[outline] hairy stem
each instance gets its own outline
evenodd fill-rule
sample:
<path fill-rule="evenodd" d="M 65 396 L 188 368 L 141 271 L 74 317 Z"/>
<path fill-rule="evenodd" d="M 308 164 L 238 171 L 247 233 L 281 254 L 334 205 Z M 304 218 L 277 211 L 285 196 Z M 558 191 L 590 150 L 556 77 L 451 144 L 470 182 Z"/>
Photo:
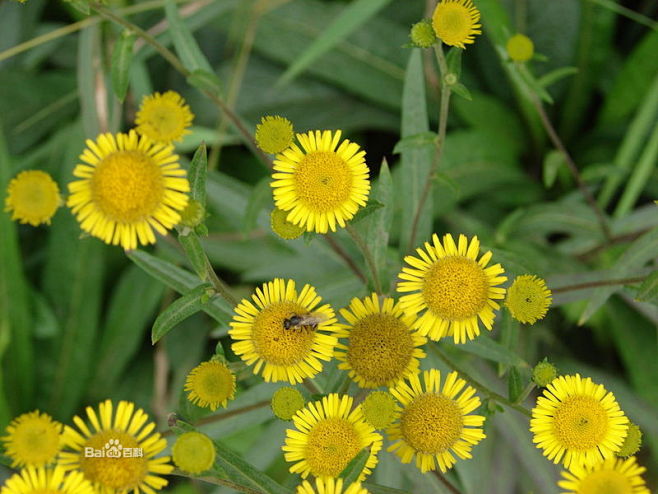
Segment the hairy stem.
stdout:
<path fill-rule="evenodd" d="M 411 251 L 415 244 L 418 230 L 418 226 L 423 209 L 431 191 L 434 177 L 439 167 L 444 148 L 449 110 L 449 104 L 451 92 L 449 85 L 445 83 L 445 78 L 448 73 L 447 62 L 440 43 L 435 46 L 435 52 L 440 71 L 441 81 L 441 87 L 438 132 L 435 149 L 434 159 L 428 172 L 422 192 L 414 214 L 408 246 L 406 250 Z"/>
<path fill-rule="evenodd" d="M 646 276 L 640 276 L 642 277 L 637 277 L 621 279 L 615 279 L 595 281 L 563 286 L 562 287 L 550 288 L 553 293 L 559 293 L 603 286 L 622 285 L 641 283 L 646 280 Z"/>
<path fill-rule="evenodd" d="M 341 258 L 354 274 L 365 284 L 367 284 L 367 279 L 363 272 L 350 255 L 331 235 L 327 234 L 322 236 L 329 245 L 334 252 Z"/>
<path fill-rule="evenodd" d="M 451 493 L 456 494 L 461 494 L 461 491 L 460 491 L 451 483 L 447 479 L 442 473 L 437 470 L 433 470 L 433 473 L 436 477 Z"/>
<path fill-rule="evenodd" d="M 212 484 L 226 487 L 245 494 L 263 494 L 263 491 L 254 489 L 250 487 L 244 486 L 235 482 L 217 477 L 206 476 L 200 477 L 177 470 L 175 470 L 170 474 L 193 479 Z"/>
<path fill-rule="evenodd" d="M 362 253 L 371 273 L 375 290 L 379 294 L 383 293 L 377 267 L 369 247 L 363 238 L 355 228 L 351 225 L 347 223 L 346 229 L 357 246 L 358 246 Z"/>

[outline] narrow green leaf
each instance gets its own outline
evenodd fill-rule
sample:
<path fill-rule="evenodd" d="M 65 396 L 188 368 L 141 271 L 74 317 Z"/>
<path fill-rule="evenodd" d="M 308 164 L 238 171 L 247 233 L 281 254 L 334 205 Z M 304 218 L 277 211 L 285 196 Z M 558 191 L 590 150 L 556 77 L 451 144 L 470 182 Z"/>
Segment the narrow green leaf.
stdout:
<path fill-rule="evenodd" d="M 212 286 L 207 283 L 203 283 L 195 288 L 175 301 L 159 314 L 154 323 L 151 334 L 152 345 L 156 343 L 164 336 L 183 320 L 202 310 L 203 306 L 207 301 L 207 294 L 209 290 L 212 290 Z"/>
<path fill-rule="evenodd" d="M 191 198 L 199 202 L 205 209 L 206 205 L 206 189 L 207 167 L 207 148 L 205 142 L 202 142 L 201 144 L 195 152 L 191 162 L 189 170 L 189 178 L 191 190 L 190 193 Z"/>
<path fill-rule="evenodd" d="M 448 189 L 457 197 L 461 194 L 461 189 L 459 183 L 446 173 L 439 172 L 434 175 L 433 179 L 437 184 L 445 187 Z"/>
<path fill-rule="evenodd" d="M 524 386 L 522 378 L 518 368 L 516 367 L 511 367 L 509 371 L 508 380 L 508 397 L 510 401 L 515 403 L 520 396 L 524 389 Z"/>
<path fill-rule="evenodd" d="M 93 25 L 82 30 L 79 36 L 77 60 L 77 83 L 80 102 L 82 120 L 84 131 L 86 136 L 97 136 L 100 132 L 97 108 L 96 107 L 96 84 L 95 80 L 96 70 L 94 63 L 99 44 L 99 26 Z"/>
<path fill-rule="evenodd" d="M 446 60 L 448 68 L 448 72 L 456 75 L 457 79 L 461 78 L 462 55 L 463 50 L 457 47 L 452 47 L 448 52 L 446 56 Z"/>
<path fill-rule="evenodd" d="M 543 181 L 546 188 L 550 188 L 553 186 L 558 175 L 559 170 L 566 165 L 563 154 L 556 150 L 550 150 L 545 156 L 543 162 Z"/>
<path fill-rule="evenodd" d="M 428 146 L 432 147 L 436 145 L 437 134 L 432 131 L 426 131 L 404 137 L 397 142 L 393 150 L 393 154 L 400 154 L 405 151 L 414 150 Z"/>
<path fill-rule="evenodd" d="M 85 15 L 89 15 L 90 11 L 89 2 L 84 0 L 64 0 L 77 10 Z"/>
<path fill-rule="evenodd" d="M 386 6 L 392 0 L 355 0 L 348 5 L 327 27 L 301 55 L 292 64 L 280 78 L 280 83 L 288 83 L 305 70 L 308 66 L 349 36 Z"/>
<path fill-rule="evenodd" d="M 537 80 L 538 84 L 543 87 L 546 88 L 554 84 L 567 77 L 578 73 L 578 67 L 561 67 L 550 72 L 544 75 Z"/>
<path fill-rule="evenodd" d="M 272 190 L 270 186 L 271 181 L 270 177 L 263 177 L 252 189 L 242 222 L 242 231 L 246 234 L 255 229 L 257 225 L 258 216 L 267 204 L 271 204 Z"/>
<path fill-rule="evenodd" d="M 468 101 L 472 101 L 472 96 L 468 88 L 461 83 L 458 82 L 450 87 L 451 92 L 452 92 L 467 100 Z"/>
<path fill-rule="evenodd" d="M 530 91 L 535 93 L 540 99 L 550 104 L 554 102 L 551 96 L 535 77 L 528 69 L 525 65 L 515 65 L 518 73 L 525 84 Z"/>
<path fill-rule="evenodd" d="M 195 69 L 187 78 L 188 83 L 200 90 L 209 92 L 218 96 L 221 92 L 221 80 L 212 72 L 207 70 Z"/>
<path fill-rule="evenodd" d="M 199 277 L 200 281 L 206 281 L 208 271 L 207 258 L 199 237 L 196 233 L 191 231 L 189 232 L 179 234 L 178 239 L 185 252 L 190 263 Z"/>
<path fill-rule="evenodd" d="M 524 368 L 528 368 L 529 364 L 527 363 L 518 355 L 486 335 L 481 336 L 464 344 L 456 345 L 458 349 L 498 363 Z"/>
<path fill-rule="evenodd" d="M 190 30 L 181 18 L 175 0 L 166 0 L 165 5 L 165 11 L 167 20 L 169 24 L 169 31 L 173 39 L 174 45 L 183 65 L 191 72 L 201 70 L 210 74 L 214 74 L 212 67 L 205 56 L 200 49 Z"/>
<path fill-rule="evenodd" d="M 378 179 L 374 185 L 371 197 L 375 200 L 383 204 L 383 207 L 375 211 L 368 221 L 367 236 L 368 242 L 371 248 L 374 263 L 379 273 L 381 279 L 387 279 L 388 275 L 386 268 L 386 251 L 388 247 L 391 227 L 393 221 L 394 209 L 393 183 L 388 164 L 384 158 L 381 166 Z"/>
<path fill-rule="evenodd" d="M 355 224 L 359 222 L 368 217 L 376 211 L 384 207 L 384 204 L 372 198 L 370 198 L 367 203 L 366 206 L 361 208 L 350 222 L 351 224 Z"/>
<path fill-rule="evenodd" d="M 195 275 L 169 262 L 158 258 L 150 254 L 140 250 L 135 250 L 126 253 L 128 257 L 143 270 L 180 294 L 185 294 L 199 285 L 199 278 Z M 214 297 L 201 309 L 220 323 L 228 323 L 232 318 L 233 314 L 233 310 L 225 300 L 219 297 Z"/>
<path fill-rule="evenodd" d="M 339 477 L 344 479 L 344 485 L 348 486 L 357 481 L 364 469 L 370 455 L 370 450 L 366 448 L 360 451 L 348 464 L 340 474 Z"/>
<path fill-rule="evenodd" d="M 124 100 L 129 85 L 131 64 L 133 56 L 133 52 L 134 44 L 137 38 L 136 34 L 128 30 L 124 30 L 116 41 L 112 54 L 111 61 L 111 77 L 112 85 L 115 95 L 120 101 Z"/>
<path fill-rule="evenodd" d="M 642 284 L 639 289 L 635 299 L 639 301 L 645 302 L 649 302 L 658 305 L 658 270 L 652 272 Z"/>

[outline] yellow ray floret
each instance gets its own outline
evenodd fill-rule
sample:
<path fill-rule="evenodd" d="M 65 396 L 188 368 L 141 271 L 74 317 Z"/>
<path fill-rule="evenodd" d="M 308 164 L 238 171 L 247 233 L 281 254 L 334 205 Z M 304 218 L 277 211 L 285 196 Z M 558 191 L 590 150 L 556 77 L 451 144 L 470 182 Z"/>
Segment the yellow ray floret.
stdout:
<path fill-rule="evenodd" d="M 190 129 L 194 116 L 180 94 L 171 90 L 162 94 L 158 92 L 144 97 L 136 116 L 136 131 L 141 135 L 149 137 L 152 141 L 170 145 L 173 141 L 182 141 L 183 136 L 191 133 Z"/>
<path fill-rule="evenodd" d="M 65 469 L 57 464 L 54 468 L 38 467 L 29 466 L 10 477 L 2 488 L 0 494 L 95 494 L 94 490 L 90 482 L 84 478 L 82 473 L 75 471 L 67 473 Z"/>
<path fill-rule="evenodd" d="M 304 481 L 301 485 L 297 487 L 296 494 L 368 494 L 370 493 L 357 482 L 351 484 L 344 489 L 343 488 L 343 479 L 341 478 L 336 479 L 330 478 L 325 480 L 321 479 L 316 479 L 315 484 L 315 489 L 308 481 Z"/>
<path fill-rule="evenodd" d="M 581 466 L 592 466 L 614 455 L 621 447 L 626 436 L 629 422 L 611 392 L 607 392 L 603 386 L 595 383 L 589 378 L 583 378 L 577 374 L 558 377 L 546 387 L 542 396 L 538 397 L 536 406 L 532 411 L 530 429 L 534 436 L 533 441 L 548 459 L 556 463 L 562 462 L 568 469 Z"/>
<path fill-rule="evenodd" d="M 478 318 L 488 330 L 492 330 L 495 313 L 501 307 L 495 300 L 505 298 L 505 289 L 498 286 L 506 281 L 503 268 L 498 264 L 487 267 L 492 255 L 489 250 L 479 258 L 480 243 L 477 237 L 473 237 L 470 244 L 464 235 L 460 235 L 457 245 L 450 234 L 443 236 L 443 243 L 435 233 L 432 238 L 433 243 L 425 242 L 424 249 L 415 249 L 419 257 L 407 256 L 404 260 L 410 267 L 403 267 L 399 277 L 402 281 L 397 286 L 397 292 L 413 292 L 400 298 L 399 304 L 405 312 L 412 314 L 423 312 L 413 325 L 422 334 L 433 340 L 437 340 L 445 336 L 453 336 L 455 343 L 463 343 L 480 335 Z"/>
<path fill-rule="evenodd" d="M 340 310 L 342 316 L 348 321 L 348 325 L 339 325 L 335 336 L 346 339 L 345 344 L 339 343 L 335 355 L 340 362 L 339 368 L 347 370 L 351 378 L 362 387 L 369 388 L 392 385 L 401 379 L 418 372 L 420 359 L 425 357 L 425 352 L 420 348 L 427 340 L 412 330 L 415 317 L 404 314 L 399 305 L 391 298 L 385 298 L 381 303 L 377 294 L 373 293 L 362 300 L 357 298 L 352 299 L 349 308 Z"/>
<path fill-rule="evenodd" d="M 445 44 L 458 47 L 464 49 L 466 44 L 474 43 L 474 39 L 475 35 L 481 34 L 480 13 L 471 0 L 442 0 L 435 8 L 432 18 L 432 24 L 437 35 Z"/>
<path fill-rule="evenodd" d="M 293 280 L 276 279 L 256 289 L 251 301 L 244 299 L 236 307 L 229 334 L 234 341 L 231 349 L 249 365 L 254 365 L 253 374 L 261 374 L 267 382 L 286 381 L 295 384 L 314 376 L 322 370 L 322 361 L 328 361 L 332 358 L 337 339 L 334 335 L 336 319 L 332 308 L 327 304 L 319 306 L 321 299 L 312 286 L 306 284 L 298 294 Z M 291 325 L 287 327 L 287 323 L 293 316 L 310 318 L 316 322 L 299 326 Z"/>
<path fill-rule="evenodd" d="M 164 235 L 179 222 L 181 211 L 187 206 L 190 187 L 185 172 L 178 163 L 178 156 L 173 153 L 173 147 L 154 143 L 146 137 L 139 138 L 132 129 L 128 134 L 101 134 L 95 141 L 86 140 L 87 147 L 79 158 L 84 163 L 76 165 L 73 174 L 80 179 L 68 185 L 70 194 L 67 204 L 76 216 L 83 230 L 109 244 L 120 245 L 127 250 L 136 248 L 138 244 L 146 245 L 156 242 L 154 230 Z"/>
<path fill-rule="evenodd" d="M 358 453 L 365 448 L 370 448 L 370 455 L 358 480 L 362 481 L 377 464 L 377 454 L 382 445 L 382 437 L 376 433 L 373 427 L 364 421 L 360 405 L 352 410 L 353 398 L 346 395 L 341 396 L 334 393 L 325 397 L 320 401 L 309 403 L 293 417 L 294 429 L 287 429 L 283 448 L 285 460 L 294 463 L 290 468 L 290 472 L 300 474 L 304 479 L 310 474 L 324 480 L 338 476 Z"/>
<path fill-rule="evenodd" d="M 637 464 L 635 456 L 627 459 L 621 459 L 612 457 L 589 467 L 576 467 L 569 472 L 565 471 L 561 472 L 563 479 L 557 483 L 563 489 L 562 494 L 651 494 L 641 476 L 647 469 Z"/>
<path fill-rule="evenodd" d="M 169 474 L 173 469 L 169 457 L 155 457 L 167 447 L 166 440 L 158 433 L 154 431 L 155 425 L 141 408 L 136 410 L 133 403 L 122 401 L 115 407 L 109 399 L 98 405 L 98 413 L 91 407 L 85 408 L 90 426 L 78 416 L 73 417 L 73 421 L 77 429 L 66 426 L 63 435 L 64 450 L 60 455 L 59 463 L 68 469 L 81 471 L 86 479 L 92 483 L 97 494 L 114 494 L 120 492 L 153 494 L 167 485 L 168 481 L 159 475 Z"/>
<path fill-rule="evenodd" d="M 457 372 L 452 372 L 446 376 L 443 386 L 441 386 L 441 372 L 435 369 L 423 371 L 423 386 L 417 374 L 413 376 L 407 381 L 401 382 L 389 391 L 400 403 L 398 420 L 386 431 L 389 439 L 394 442 L 388 449 L 398 455 L 403 463 L 410 463 L 415 455 L 417 467 L 423 472 L 439 469 L 444 473 L 456 464 L 455 455 L 462 459 L 471 458 L 471 448 L 486 437 L 482 429 L 486 417 L 470 414 L 481 405 L 479 397 L 475 396 L 475 389 L 466 385 L 466 381 L 458 377 Z"/>
<path fill-rule="evenodd" d="M 338 226 L 343 227 L 356 213 L 358 209 L 366 204 L 370 190 L 369 171 L 365 161 L 365 153 L 358 145 L 347 140 L 340 141 L 342 135 L 341 131 L 332 132 L 327 130 L 296 135 L 302 149 L 294 144 L 277 155 L 275 160 L 272 187 L 276 207 L 288 212 L 287 220 L 310 231 L 325 233 L 336 230 Z"/>

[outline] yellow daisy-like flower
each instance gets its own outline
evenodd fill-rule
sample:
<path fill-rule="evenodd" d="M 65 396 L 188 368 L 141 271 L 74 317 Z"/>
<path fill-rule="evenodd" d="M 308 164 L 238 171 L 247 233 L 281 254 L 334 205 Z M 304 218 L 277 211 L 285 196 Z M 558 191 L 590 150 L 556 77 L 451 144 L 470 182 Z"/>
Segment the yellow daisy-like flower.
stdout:
<path fill-rule="evenodd" d="M 339 368 L 349 370 L 349 376 L 363 388 L 373 388 L 383 386 L 390 386 L 401 379 L 418 372 L 420 359 L 427 355 L 420 347 L 428 341 L 411 329 L 416 318 L 404 314 L 399 305 L 391 298 L 385 298 L 381 304 L 376 292 L 369 296 L 363 299 L 353 298 L 348 309 L 341 309 L 340 313 L 348 321 L 349 325 L 339 325 L 336 334 L 339 338 L 347 338 L 347 344 L 338 343 L 335 355 L 340 362 Z"/>
<path fill-rule="evenodd" d="M 534 44 L 530 38 L 522 34 L 516 34 L 509 39 L 506 45 L 506 50 L 509 56 L 513 61 L 520 62 L 525 62 L 531 59 L 534 54 Z"/>
<path fill-rule="evenodd" d="M 315 402 L 310 403 L 293 417 L 295 430 L 287 429 L 283 449 L 286 462 L 295 462 L 288 471 L 292 473 L 300 473 L 303 479 L 311 474 L 319 478 L 325 479 L 337 477 L 363 448 L 370 448 L 370 455 L 358 480 L 362 482 L 377 464 L 377 455 L 382 445 L 382 438 L 363 418 L 361 407 L 352 408 L 353 398 L 346 395 L 341 396 L 333 393 Z"/>
<path fill-rule="evenodd" d="M 234 398 L 236 387 L 236 380 L 235 376 L 225 364 L 215 360 L 211 360 L 202 363 L 195 367 L 188 375 L 183 389 L 188 392 L 188 400 L 193 403 L 201 407 L 207 407 L 214 412 L 219 406 L 226 407 L 229 400 Z"/>
<path fill-rule="evenodd" d="M 263 377 L 267 382 L 286 381 L 295 384 L 312 377 L 323 369 L 320 360 L 328 361 L 332 358 L 337 339 L 334 335 L 324 333 L 335 331 L 336 320 L 333 309 L 327 304 L 318 307 L 321 300 L 312 286 L 306 284 L 298 294 L 293 280 L 276 279 L 258 288 L 252 296 L 253 303 L 244 298 L 235 309 L 236 314 L 230 324 L 229 334 L 235 342 L 232 346 L 233 351 L 249 365 L 255 364 L 254 374 L 262 373 Z M 303 317 L 311 317 L 318 324 L 301 326 L 290 324 L 292 316 Z"/>
<path fill-rule="evenodd" d="M 155 243 L 156 239 L 153 230 L 164 235 L 180 221 L 180 212 L 187 206 L 190 187 L 185 172 L 178 163 L 178 156 L 173 153 L 173 147 L 154 143 L 146 137 L 139 138 L 132 129 L 129 134 L 101 134 L 96 141 L 86 140 L 87 147 L 79 158 L 85 163 L 75 166 L 73 174 L 81 179 L 68 184 L 70 194 L 67 204 L 76 216 L 83 230 L 109 244 L 120 245 L 127 250 L 137 248 L 138 242 L 143 245 Z"/>
<path fill-rule="evenodd" d="M 289 212 L 287 220 L 308 230 L 326 234 L 329 229 L 336 231 L 338 224 L 341 228 L 355 215 L 360 206 L 365 206 L 370 190 L 369 171 L 365 161 L 365 153 L 358 145 L 347 140 L 340 142 L 342 131 L 333 132 L 327 130 L 296 135 L 303 150 L 294 143 L 275 158 L 272 185 L 275 204 L 278 208 Z"/>
<path fill-rule="evenodd" d="M 191 431 L 182 434 L 176 440 L 172 448 L 172 455 L 174 463 L 180 470 L 193 474 L 199 474 L 209 469 L 214 465 L 216 454 L 215 446 L 210 438 L 206 435 L 199 432 Z"/>
<path fill-rule="evenodd" d="M 480 13 L 471 0 L 442 0 L 435 8 L 432 18 L 432 24 L 437 35 L 445 44 L 458 47 L 464 49 L 466 44 L 470 44 L 474 42 L 474 36 L 482 33 L 481 29 L 480 18 Z"/>
<path fill-rule="evenodd" d="M 435 341 L 444 336 L 453 336 L 455 343 L 464 343 L 480 334 L 478 318 L 489 331 L 493 328 L 494 310 L 501 308 L 495 300 L 504 298 L 505 289 L 497 286 L 506 281 L 507 277 L 501 276 L 504 272 L 500 264 L 487 267 L 492 255 L 489 250 L 478 259 L 480 244 L 477 237 L 473 237 L 470 244 L 464 235 L 460 235 L 457 246 L 451 235 L 444 235 L 442 244 L 434 233 L 432 244 L 425 242 L 424 249 L 415 249 L 419 257 L 406 256 L 404 260 L 410 267 L 404 267 L 398 277 L 402 280 L 397 287 L 397 292 L 417 292 L 401 297 L 399 303 L 405 312 L 413 314 L 425 311 L 413 325 L 422 334 Z"/>
<path fill-rule="evenodd" d="M 28 224 L 35 226 L 42 224 L 50 224 L 52 218 L 61 204 L 61 199 L 58 186 L 48 173 L 38 170 L 31 170 L 21 172 L 9 182 L 7 189 L 7 195 L 5 199 L 5 211 L 10 212 L 13 220 L 17 220 L 22 224 Z"/>
<path fill-rule="evenodd" d="M 587 467 L 576 467 L 569 472 L 563 471 L 561 476 L 565 479 L 558 482 L 559 487 L 565 490 L 561 494 L 651 494 L 641 475 L 646 469 L 636 463 L 636 457 L 624 459 L 609 458 L 593 466 Z"/>
<path fill-rule="evenodd" d="M 12 459 L 12 468 L 21 467 L 26 465 L 38 467 L 51 463 L 56 457 L 60 449 L 60 438 L 63 426 L 58 422 L 54 421 L 49 415 L 34 411 L 17 416 L 6 428 L 7 435 L 0 438 L 4 444 L 6 455 Z"/>
<path fill-rule="evenodd" d="M 51 469 L 43 467 L 35 467 L 29 466 L 10 477 L 2 488 L 0 494 L 95 494 L 94 490 L 90 482 L 84 478 L 82 473 L 75 471 L 67 473 L 63 467 L 57 465 Z"/>
<path fill-rule="evenodd" d="M 402 405 L 398 420 L 386 431 L 389 439 L 396 442 L 387 449 L 398 455 L 403 463 L 410 463 L 416 456 L 416 465 L 423 473 L 438 468 L 444 473 L 456 463 L 453 453 L 462 459 L 471 458 L 471 448 L 486 437 L 482 429 L 486 417 L 470 414 L 481 405 L 479 397 L 475 396 L 475 389 L 466 385 L 466 381 L 458 377 L 457 371 L 448 374 L 442 388 L 440 371 L 433 369 L 423 372 L 423 387 L 418 375 L 413 375 L 408 382 L 401 382 L 390 391 Z"/>
<path fill-rule="evenodd" d="M 91 407 L 86 408 L 87 417 L 93 429 L 89 427 L 79 416 L 74 416 L 73 421 L 78 430 L 65 425 L 63 436 L 63 443 L 67 449 L 60 453 L 59 464 L 71 470 L 80 470 L 93 485 L 98 494 L 112 494 L 129 491 L 135 494 L 153 494 L 168 484 L 167 480 L 158 475 L 169 474 L 173 469 L 168 457 L 154 457 L 166 448 L 166 441 L 158 432 L 154 433 L 155 425 L 141 408 L 135 411 L 135 404 L 121 400 L 115 410 L 111 401 L 107 400 L 99 404 L 98 413 Z"/>
<path fill-rule="evenodd" d="M 333 479 L 332 477 L 325 480 L 321 479 L 316 479 L 315 483 L 316 487 L 314 488 L 308 481 L 304 481 L 301 485 L 297 487 L 296 494 L 370 494 L 359 482 L 352 483 L 343 491 L 343 478 Z"/>
<path fill-rule="evenodd" d="M 294 136 L 293 125 L 288 119 L 278 116 L 266 116 L 261 118 L 261 123 L 256 126 L 255 140 L 258 147 L 265 152 L 272 154 L 280 153 L 292 144 Z"/>
<path fill-rule="evenodd" d="M 505 304 L 513 318 L 523 323 L 534 324 L 536 321 L 544 318 L 552 301 L 552 293 L 547 287 L 544 280 L 533 275 L 523 275 L 516 278 L 508 290 Z"/>
<path fill-rule="evenodd" d="M 530 422 L 530 431 L 534 433 L 533 441 L 548 459 L 556 463 L 562 462 L 569 469 L 580 466 L 593 466 L 620 450 L 626 436 L 629 422 L 611 392 L 607 392 L 603 385 L 596 384 L 589 378 L 584 379 L 577 373 L 575 376 L 560 376 L 547 386 L 542 396 L 538 397 L 536 406 L 532 411 L 532 418 Z"/>
<path fill-rule="evenodd" d="M 141 103 L 140 108 L 136 115 L 136 130 L 140 135 L 145 136 L 155 142 L 170 144 L 174 141 L 182 141 L 183 136 L 191 133 L 190 129 L 194 116 L 180 94 L 171 90 L 162 94 L 158 92 L 144 97 Z"/>

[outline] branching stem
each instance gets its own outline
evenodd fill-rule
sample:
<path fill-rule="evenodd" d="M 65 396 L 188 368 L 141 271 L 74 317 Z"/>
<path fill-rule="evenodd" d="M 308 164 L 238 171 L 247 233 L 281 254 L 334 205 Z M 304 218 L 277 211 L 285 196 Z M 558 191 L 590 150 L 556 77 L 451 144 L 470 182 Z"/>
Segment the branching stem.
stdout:
<path fill-rule="evenodd" d="M 371 252 L 368 245 L 358 231 L 351 225 L 347 223 L 346 229 L 355 243 L 360 249 L 371 272 L 372 277 L 375 290 L 378 294 L 383 294 L 382 287 L 379 277 L 378 271 Z"/>

